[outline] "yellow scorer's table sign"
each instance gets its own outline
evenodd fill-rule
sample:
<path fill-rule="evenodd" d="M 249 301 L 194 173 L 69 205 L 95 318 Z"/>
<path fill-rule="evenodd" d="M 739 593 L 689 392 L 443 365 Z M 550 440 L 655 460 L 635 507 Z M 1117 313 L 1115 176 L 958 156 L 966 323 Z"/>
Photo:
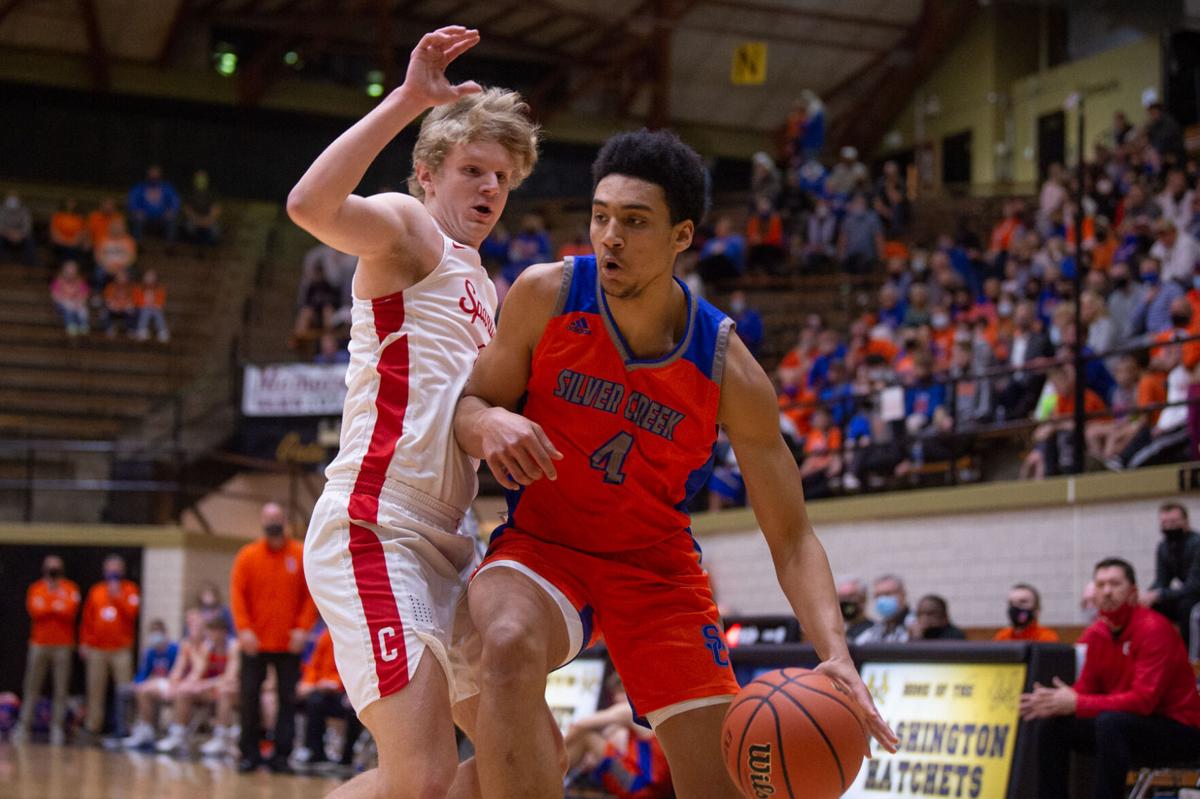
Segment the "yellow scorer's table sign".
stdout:
<path fill-rule="evenodd" d="M 873 759 L 867 761 L 846 796 L 861 799 L 922 796 L 976 799 L 1006 799 L 1017 734 L 1019 697 L 1025 682 L 1026 665 L 1012 664 L 865 663 L 861 673 L 884 719 L 891 725 L 899 739 L 899 753 L 891 756 L 873 743 Z"/>

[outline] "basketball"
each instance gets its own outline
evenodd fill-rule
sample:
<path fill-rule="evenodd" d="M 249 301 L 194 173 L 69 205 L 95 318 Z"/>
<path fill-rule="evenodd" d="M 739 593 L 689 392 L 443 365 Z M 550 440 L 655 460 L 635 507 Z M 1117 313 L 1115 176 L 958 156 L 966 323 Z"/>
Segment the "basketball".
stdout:
<path fill-rule="evenodd" d="M 855 709 L 853 701 L 827 676 L 807 669 L 789 668 L 767 672 L 745 686 L 732 703 L 723 723 L 722 748 L 728 772 L 744 796 L 750 799 L 766 797 L 794 797 L 806 799 L 836 799 L 850 787 L 859 771 L 868 746 L 868 734 Z"/>

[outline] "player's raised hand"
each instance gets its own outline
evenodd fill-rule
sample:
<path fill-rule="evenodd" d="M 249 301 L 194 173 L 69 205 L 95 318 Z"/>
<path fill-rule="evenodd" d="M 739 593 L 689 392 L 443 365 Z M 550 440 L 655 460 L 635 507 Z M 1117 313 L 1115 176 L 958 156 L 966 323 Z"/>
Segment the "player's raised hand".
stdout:
<path fill-rule="evenodd" d="M 457 57 L 478 43 L 480 36 L 478 31 L 458 26 L 448 26 L 424 35 L 412 52 L 408 65 L 404 84 L 396 91 L 420 98 L 426 105 L 435 106 L 453 102 L 463 96 L 481 91 L 481 87 L 472 80 L 453 86 L 445 75 L 446 68 Z"/>
<path fill-rule="evenodd" d="M 549 440 L 541 426 L 525 417 L 502 408 L 490 408 L 480 421 L 481 441 L 484 459 L 498 482 L 507 489 L 516 490 L 545 476 L 552 480 L 558 478 L 554 462 L 562 459 L 562 455 Z"/>
<path fill-rule="evenodd" d="M 826 675 L 855 700 L 859 707 L 859 711 L 869 733 L 887 752 L 896 753 L 898 741 L 897 737 L 879 713 L 867 687 L 851 661 L 832 658 L 821 663 L 815 670 Z"/>

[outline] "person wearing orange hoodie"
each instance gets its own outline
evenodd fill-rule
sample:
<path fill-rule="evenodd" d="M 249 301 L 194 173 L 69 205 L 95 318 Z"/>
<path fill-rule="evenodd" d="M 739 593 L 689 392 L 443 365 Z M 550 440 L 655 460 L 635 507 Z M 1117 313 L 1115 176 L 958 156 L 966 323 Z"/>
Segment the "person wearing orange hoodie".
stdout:
<path fill-rule="evenodd" d="M 63 576 L 64 567 L 61 557 L 52 554 L 45 557 L 42 567 L 43 579 L 34 582 L 27 591 L 26 607 L 32 622 L 20 716 L 13 738 L 20 739 L 28 735 L 34 711 L 48 671 L 52 674 L 53 693 L 50 738 L 52 744 L 59 745 L 64 742 L 63 722 L 75 641 L 75 618 L 80 605 L 81 596 L 77 584 Z"/>
<path fill-rule="evenodd" d="M 300 654 L 308 631 L 316 621 L 316 609 L 305 582 L 302 544 L 286 536 L 285 513 L 279 504 L 272 502 L 263 506 L 260 517 L 264 535 L 241 549 L 234 562 L 231 577 L 231 607 L 240 645 L 240 667 L 241 722 L 239 771 L 245 773 L 260 766 L 259 740 L 261 736 L 260 695 L 268 664 L 274 667 L 277 678 L 278 711 L 275 728 L 275 749 L 269 765 L 272 771 L 286 774 L 295 734 L 296 689 L 300 673 Z"/>
<path fill-rule="evenodd" d="M 335 663 L 332 636 L 326 627 L 317 640 L 310 658 L 304 667 L 298 690 L 299 699 L 304 704 L 306 717 L 304 749 L 297 751 L 297 759 L 307 767 L 318 771 L 326 769 L 329 763 L 324 744 L 324 739 L 328 717 L 338 717 L 346 719 L 346 728 L 338 767 L 344 769 L 352 766 L 355 743 L 363 728 L 350 704 Z"/>
<path fill-rule="evenodd" d="M 99 736 L 104 724 L 106 691 L 110 677 L 120 686 L 129 683 L 133 676 L 133 647 L 136 623 L 140 608 L 140 593 L 136 584 L 125 578 L 125 561 L 120 555 L 112 554 L 104 558 L 103 569 L 104 579 L 91 587 L 84 603 L 80 631 L 80 651 L 86 664 L 86 731 L 93 736 Z"/>

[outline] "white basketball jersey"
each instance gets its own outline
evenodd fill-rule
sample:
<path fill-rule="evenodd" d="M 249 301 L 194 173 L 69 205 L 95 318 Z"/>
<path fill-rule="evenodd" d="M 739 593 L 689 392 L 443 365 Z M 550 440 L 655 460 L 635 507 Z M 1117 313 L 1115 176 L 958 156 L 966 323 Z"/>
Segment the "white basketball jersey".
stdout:
<path fill-rule="evenodd" d="M 348 474 L 358 476 L 361 484 L 384 479 L 398 481 L 464 513 L 477 492 L 477 461 L 467 456 L 458 446 L 453 433 L 454 409 L 480 350 L 494 337 L 497 294 L 474 249 L 443 236 L 443 256 L 437 267 L 424 279 L 404 291 L 372 300 L 353 298 L 349 365 L 339 453 L 325 473 L 330 478 Z"/>

